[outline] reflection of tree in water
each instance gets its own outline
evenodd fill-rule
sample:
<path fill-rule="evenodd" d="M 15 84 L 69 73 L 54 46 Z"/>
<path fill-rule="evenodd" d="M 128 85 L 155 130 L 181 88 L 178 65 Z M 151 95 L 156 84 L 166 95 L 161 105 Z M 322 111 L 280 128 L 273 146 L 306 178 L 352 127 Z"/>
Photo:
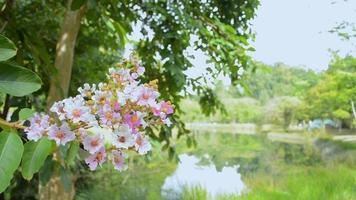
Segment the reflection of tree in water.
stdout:
<path fill-rule="evenodd" d="M 229 134 L 218 133 L 214 134 L 203 134 L 197 135 L 197 139 L 198 143 L 197 148 L 190 153 L 200 159 L 198 164 L 203 166 L 210 165 L 214 165 L 217 171 L 222 171 L 222 168 L 225 167 L 235 166 L 239 165 L 239 171 L 254 171 L 260 166 L 259 155 L 263 147 L 264 142 L 262 138 L 255 136 L 250 136 Z"/>
<path fill-rule="evenodd" d="M 284 162 L 287 164 L 308 165 L 306 166 L 313 165 L 320 165 L 321 161 L 321 157 L 320 156 L 317 152 L 312 146 L 307 144 L 303 145 L 290 144 L 286 143 L 281 143 L 275 148 L 279 148 L 283 150 L 282 154 L 280 155 L 284 158 Z"/>
<path fill-rule="evenodd" d="M 160 155 L 158 151 L 157 153 L 152 155 L 152 162 L 146 162 L 141 158 L 134 158 L 129 161 L 130 162 L 128 170 L 122 173 L 118 173 L 113 169 L 107 166 L 95 174 L 95 176 L 88 177 L 91 181 L 85 180 L 80 182 L 85 183 L 91 183 L 90 185 L 86 185 L 82 187 L 78 186 L 77 199 L 90 199 L 94 200 L 109 199 L 114 200 L 118 199 L 122 200 L 137 199 L 161 199 L 160 195 L 162 186 L 166 177 L 170 175 L 176 170 L 177 165 L 174 161 L 169 162 L 167 154 Z"/>
<path fill-rule="evenodd" d="M 217 133 L 214 134 L 202 134 L 197 136 L 198 145 L 196 149 L 191 153 L 201 160 L 197 163 L 204 166 L 213 164 L 217 171 L 222 171 L 223 167 L 235 166 L 240 165 L 238 170 L 241 174 L 246 175 L 259 171 L 263 171 L 271 174 L 276 165 L 304 165 L 308 166 L 313 165 L 320 165 L 321 161 L 320 153 L 310 144 L 291 144 L 287 143 L 273 142 L 261 136 L 241 135 Z"/>

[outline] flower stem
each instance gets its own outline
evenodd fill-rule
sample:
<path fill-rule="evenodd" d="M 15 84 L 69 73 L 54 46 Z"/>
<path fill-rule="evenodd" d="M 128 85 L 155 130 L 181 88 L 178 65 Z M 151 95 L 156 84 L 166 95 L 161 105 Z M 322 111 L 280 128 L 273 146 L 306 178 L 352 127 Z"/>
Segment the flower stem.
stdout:
<path fill-rule="evenodd" d="M 20 122 L 8 122 L 0 118 L 0 126 L 3 126 L 11 128 L 20 129 L 24 129 L 27 127 L 22 125 L 21 126 Z"/>

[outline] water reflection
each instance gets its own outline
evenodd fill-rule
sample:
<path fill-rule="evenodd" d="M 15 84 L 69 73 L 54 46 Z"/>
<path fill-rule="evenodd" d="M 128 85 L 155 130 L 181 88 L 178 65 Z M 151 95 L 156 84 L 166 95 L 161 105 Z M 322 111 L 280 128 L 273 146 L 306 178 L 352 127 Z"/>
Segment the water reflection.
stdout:
<path fill-rule="evenodd" d="M 204 188 L 211 196 L 215 196 L 218 194 L 234 194 L 239 195 L 245 189 L 245 185 L 241 179 L 241 175 L 238 171 L 239 166 L 223 167 L 221 171 L 217 171 L 214 164 L 204 165 L 205 166 L 199 165 L 199 159 L 193 155 L 183 154 L 179 156 L 180 162 L 174 174 L 166 178 L 162 187 L 162 195 L 167 199 L 174 199 L 178 198 L 184 187 L 192 188 L 198 186 Z M 203 155 L 208 159 L 210 155 Z"/>
<path fill-rule="evenodd" d="M 199 144 L 194 148 L 188 148 L 183 138 L 176 143 L 176 148 L 181 163 L 169 162 L 167 152 L 161 152 L 162 144 L 154 143 L 152 154 L 147 158 L 147 162 L 140 156 L 131 156 L 129 162 L 130 168 L 122 173 L 117 173 L 108 165 L 94 173 L 87 173 L 90 177 L 82 177 L 76 184 L 77 189 L 76 200 L 100 200 L 104 199 L 117 200 L 172 200 L 189 199 L 205 200 L 222 193 L 235 195 L 222 198 L 226 199 L 295 199 L 298 195 L 298 199 L 318 200 L 323 199 L 356 199 L 356 143 L 342 143 L 328 139 L 316 138 L 310 141 L 306 140 L 303 144 L 283 141 L 272 141 L 263 135 L 244 135 L 217 133 L 204 133 L 195 135 Z M 196 194 L 202 195 L 197 199 Z M 216 199 L 221 199 L 221 194 Z"/>

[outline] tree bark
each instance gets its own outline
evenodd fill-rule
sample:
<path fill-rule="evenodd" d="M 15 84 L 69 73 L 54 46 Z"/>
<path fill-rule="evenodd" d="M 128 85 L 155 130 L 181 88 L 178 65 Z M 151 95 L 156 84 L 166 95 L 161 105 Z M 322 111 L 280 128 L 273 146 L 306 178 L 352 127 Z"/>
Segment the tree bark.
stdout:
<path fill-rule="evenodd" d="M 353 100 L 351 100 L 351 105 L 354 118 L 355 120 L 356 118 L 356 111 L 355 106 Z"/>
<path fill-rule="evenodd" d="M 61 29 L 61 32 L 57 43 L 56 50 L 55 67 L 58 72 L 51 77 L 49 93 L 47 100 L 47 107 L 49 108 L 54 102 L 62 99 L 67 96 L 70 84 L 72 69 L 74 53 L 74 49 L 78 32 L 80 27 L 80 23 L 83 16 L 85 12 L 85 6 L 82 6 L 80 9 L 72 11 L 70 7 L 72 1 L 70 0 L 68 6 Z"/>
<path fill-rule="evenodd" d="M 68 0 L 67 10 L 65 14 L 56 48 L 55 67 L 57 71 L 51 78 L 49 92 L 47 100 L 47 108 L 49 109 L 55 101 L 57 101 L 67 97 L 69 89 L 71 77 L 74 53 L 74 51 L 77 35 L 79 31 L 81 20 L 85 12 L 85 4 L 80 9 L 76 10 L 71 10 L 71 6 L 72 0 Z M 55 172 L 52 176 L 49 182 L 44 186 L 39 185 L 39 200 L 69 200 L 73 199 L 75 194 L 74 179 L 73 180 L 69 191 L 65 191 L 62 181 L 61 181 L 59 172 Z"/>

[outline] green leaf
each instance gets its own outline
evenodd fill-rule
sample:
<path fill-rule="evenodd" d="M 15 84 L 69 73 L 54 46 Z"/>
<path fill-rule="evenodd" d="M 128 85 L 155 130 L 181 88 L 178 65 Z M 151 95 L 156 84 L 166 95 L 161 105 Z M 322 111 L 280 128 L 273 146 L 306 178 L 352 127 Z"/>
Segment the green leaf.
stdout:
<path fill-rule="evenodd" d="M 52 149 L 52 142 L 46 138 L 43 138 L 36 142 L 32 141 L 31 141 L 25 144 L 24 147 L 25 150 L 22 161 L 22 173 L 23 177 L 27 180 L 31 180 L 34 174 L 38 172 L 43 165 L 48 155 L 51 153 Z"/>
<path fill-rule="evenodd" d="M 72 4 L 71 5 L 71 10 L 77 10 L 78 9 L 88 1 L 86 0 L 73 0 Z"/>
<path fill-rule="evenodd" d="M 24 149 L 21 139 L 16 133 L 8 132 L 4 131 L 0 133 L 0 193 L 4 191 L 9 185 L 14 173 L 18 167 L 21 161 L 21 159 Z"/>
<path fill-rule="evenodd" d="M 11 40 L 2 35 L 0 35 L 0 61 L 4 61 L 7 60 L 16 55 L 17 49 L 16 47 Z"/>
<path fill-rule="evenodd" d="M 70 144 L 70 146 L 67 152 L 67 154 L 65 158 L 66 163 L 69 165 L 73 164 L 75 159 L 78 154 L 79 148 L 80 148 L 79 143 L 78 141 L 72 141 Z"/>
<path fill-rule="evenodd" d="M 19 118 L 20 120 L 24 120 L 28 119 L 33 116 L 33 114 L 36 112 L 29 108 L 24 108 L 20 110 L 19 114 Z"/>
<path fill-rule="evenodd" d="M 37 74 L 28 69 L 18 66 L 7 63 L 0 63 L 0 92 L 6 93 L 15 96 L 22 96 L 27 95 L 41 88 L 41 84 L 42 84 L 41 80 Z"/>
<path fill-rule="evenodd" d="M 62 182 L 64 188 L 66 192 L 70 191 L 71 185 L 72 184 L 70 178 L 71 175 L 69 170 L 64 168 L 62 165 L 60 168 L 60 178 Z"/>
<path fill-rule="evenodd" d="M 40 169 L 39 174 L 39 179 L 42 186 L 46 185 L 49 181 L 53 173 L 55 165 L 55 161 L 53 161 L 51 156 L 49 156 L 45 161 L 45 162 L 42 168 Z"/>

